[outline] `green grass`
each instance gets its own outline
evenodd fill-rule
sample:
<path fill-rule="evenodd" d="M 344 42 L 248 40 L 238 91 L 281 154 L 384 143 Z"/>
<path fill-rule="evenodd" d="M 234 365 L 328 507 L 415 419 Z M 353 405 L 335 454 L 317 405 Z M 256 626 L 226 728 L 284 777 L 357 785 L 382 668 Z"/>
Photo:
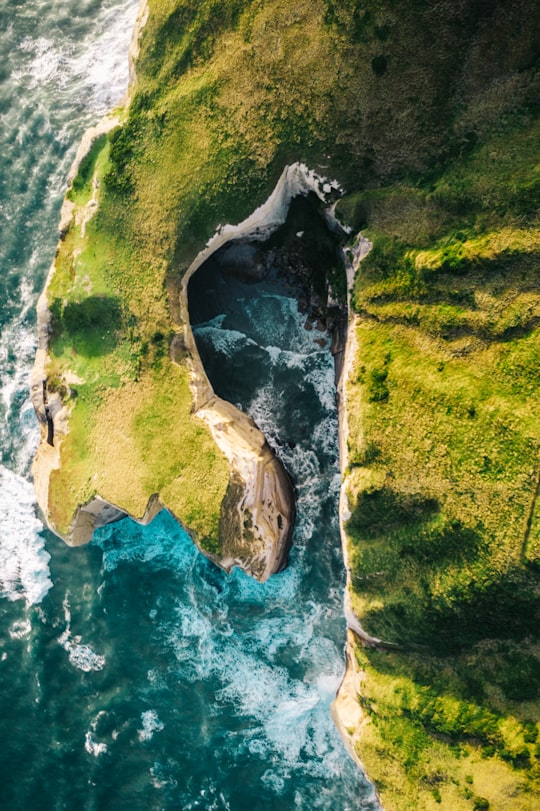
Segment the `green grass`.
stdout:
<path fill-rule="evenodd" d="M 414 808 L 423 811 L 439 804 L 454 811 L 484 807 L 499 811 L 509 808 L 532 811 L 538 786 L 538 740 L 540 735 L 534 701 L 509 704 L 508 698 L 500 699 L 501 683 L 509 686 L 513 679 L 537 678 L 538 659 L 531 670 L 531 655 L 515 649 L 515 670 L 508 667 L 498 670 L 492 642 L 452 661 L 423 654 L 357 650 L 357 657 L 365 675 L 361 689 L 360 702 L 368 722 L 363 728 L 359 755 L 381 791 L 385 807 L 391 811 Z M 509 706 L 522 710 L 518 717 L 508 711 Z M 479 805 L 480 797 L 490 805 Z"/>
<path fill-rule="evenodd" d="M 107 135 L 102 135 L 96 138 L 87 154 L 83 157 L 76 174 L 66 195 L 68 199 L 77 205 L 85 205 L 91 199 L 93 191 L 93 180 L 95 174 L 101 175 L 103 165 L 107 163 L 109 150 Z"/>
<path fill-rule="evenodd" d="M 219 508 L 228 484 L 228 467 L 202 422 L 191 414 L 192 405 L 187 369 L 172 364 L 167 357 L 159 368 L 142 373 L 139 381 L 113 386 L 100 378 L 98 385 L 78 385 L 70 420 L 70 433 L 62 440 L 61 451 L 62 467 L 51 475 L 52 520 L 60 531 L 66 531 L 75 508 L 96 493 L 137 517 L 143 517 L 150 496 L 160 492 L 160 500 L 191 532 L 203 547 L 215 548 L 219 521 Z"/>
<path fill-rule="evenodd" d="M 354 606 L 368 632 L 400 645 L 400 652 L 358 652 L 366 672 L 361 702 L 372 721 L 359 744 L 360 756 L 378 784 L 387 808 L 480 808 L 482 796 L 492 809 L 532 809 L 539 792 L 536 735 L 528 727 L 538 715 L 540 663 L 539 639 L 540 571 L 538 518 L 540 305 L 538 278 L 540 236 L 536 211 L 528 205 L 538 159 L 538 122 L 522 119 L 412 188 L 400 184 L 346 198 L 337 206 L 340 217 L 363 227 L 375 245 L 357 273 L 352 302 L 358 314 L 356 366 L 348 387 L 349 433 L 349 496 L 352 512 L 348 525 Z M 466 786 L 464 769 L 474 776 L 475 787 Z"/>
<path fill-rule="evenodd" d="M 150 497 L 159 491 L 162 503 L 185 524 L 203 547 L 217 548 L 220 506 L 228 484 L 228 467 L 202 422 L 193 416 L 187 369 L 170 363 L 168 346 L 173 333 L 162 282 L 155 288 L 155 267 L 141 269 L 132 246 L 113 230 L 105 218 L 97 218 L 93 209 L 93 218 L 86 222 L 83 230 L 78 213 L 60 248 L 48 293 L 52 318 L 49 367 L 49 390 L 59 390 L 71 411 L 69 432 L 61 442 L 61 469 L 52 472 L 50 488 L 51 521 L 61 532 L 66 532 L 76 507 L 97 493 L 138 518 L 143 515 Z M 108 143 L 101 137 L 91 151 L 92 161 L 81 163 L 82 181 L 75 180 L 77 212 L 84 210 L 89 198 L 82 190 L 93 188 L 93 178 L 99 180 L 98 191 L 103 188 L 103 175 L 110 171 Z"/>

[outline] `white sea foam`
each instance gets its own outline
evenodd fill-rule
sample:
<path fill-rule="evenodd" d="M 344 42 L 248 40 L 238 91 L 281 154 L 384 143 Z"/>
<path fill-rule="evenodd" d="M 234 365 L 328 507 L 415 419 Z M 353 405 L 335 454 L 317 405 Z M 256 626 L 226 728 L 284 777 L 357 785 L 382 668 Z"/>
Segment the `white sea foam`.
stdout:
<path fill-rule="evenodd" d="M 274 367 L 285 367 L 289 369 L 302 369 L 306 362 L 306 354 L 300 351 L 294 351 L 282 349 L 274 346 L 266 346 L 265 348 Z"/>
<path fill-rule="evenodd" d="M 328 709 L 327 697 L 323 697 L 316 687 L 290 677 L 286 669 L 266 664 L 260 658 L 261 650 L 250 654 L 239 648 L 229 648 L 218 657 L 220 676 L 225 685 L 217 694 L 218 700 L 232 704 L 238 714 L 252 722 L 244 728 L 245 743 L 251 752 L 264 758 L 273 759 L 278 756 L 280 760 L 280 773 L 285 768 L 318 773 L 323 777 L 335 756 L 329 738 L 333 733 L 330 720 L 325 720 Z"/>
<path fill-rule="evenodd" d="M 80 635 L 72 638 L 71 629 L 71 614 L 69 606 L 69 592 L 67 592 L 63 604 L 64 614 L 66 625 L 65 630 L 58 639 L 58 642 L 68 654 L 69 660 L 73 667 L 85 672 L 98 671 L 103 669 L 106 663 L 106 658 L 98 654 L 89 646 L 81 643 Z"/>
<path fill-rule="evenodd" d="M 103 742 L 98 742 L 94 740 L 93 734 L 91 731 L 87 731 L 85 737 L 85 749 L 87 752 L 95 757 L 97 757 L 107 752 L 107 744 Z"/>
<path fill-rule="evenodd" d="M 128 75 L 127 51 L 132 34 L 135 14 L 140 0 L 130 0 L 113 6 L 102 13 L 100 22 L 101 34 L 91 48 L 77 49 L 76 54 L 69 60 L 69 65 L 74 74 L 82 77 L 92 88 L 90 100 L 93 107 L 99 112 L 105 112 L 121 99 L 126 90 Z"/>
<path fill-rule="evenodd" d="M 69 656 L 69 660 L 72 665 L 80 670 L 87 672 L 101 670 L 105 665 L 106 661 L 105 657 L 97 654 L 87 645 L 75 644 L 65 648 L 68 652 Z"/>
<path fill-rule="evenodd" d="M 299 353 L 303 356 L 321 350 L 314 342 L 313 332 L 304 329 L 306 316 L 299 312 L 297 299 L 268 292 L 263 292 L 260 296 L 246 300 L 244 305 L 245 317 L 249 324 L 249 332 L 262 346 L 269 347 L 273 346 L 292 353 Z M 324 333 L 317 333 L 317 337 L 322 337 Z"/>
<path fill-rule="evenodd" d="M 213 321 L 206 324 L 199 325 L 192 330 L 196 336 L 198 341 L 202 341 L 211 345 L 214 353 L 223 355 L 230 358 L 235 353 L 249 345 L 256 345 L 255 341 L 246 337 L 241 331 L 225 329 L 220 325 L 216 325 Z"/>
<path fill-rule="evenodd" d="M 342 673 L 337 674 L 335 673 L 323 673 L 317 677 L 316 687 L 319 693 L 322 697 L 325 697 L 331 701 L 333 700 L 341 683 Z"/>
<path fill-rule="evenodd" d="M 28 469 L 38 441 L 38 433 L 37 422 L 28 397 L 29 369 L 35 353 L 36 346 L 35 329 L 33 323 L 29 323 L 29 311 L 33 305 L 33 291 L 28 280 L 24 279 L 19 283 L 18 298 L 19 311 L 12 321 L 5 325 L 0 335 L 0 440 L 4 450 L 11 449 L 18 473 L 26 473 Z M 19 422 L 18 430 L 14 430 L 13 421 Z"/>
<path fill-rule="evenodd" d="M 274 794 L 279 795 L 283 794 L 285 787 L 285 779 L 281 776 L 270 770 L 267 770 L 262 776 L 261 781 L 263 785 L 271 789 Z"/>
<path fill-rule="evenodd" d="M 211 616 L 204 617 L 199 607 L 179 602 L 176 607 L 175 614 L 175 621 L 172 627 L 168 625 L 168 644 L 177 661 L 181 665 L 184 676 L 189 681 L 196 682 L 204 678 L 213 671 L 215 658 L 219 655 L 219 650 L 223 643 L 223 639 L 219 631 L 219 623 L 213 624 Z"/>
<path fill-rule="evenodd" d="M 304 380 L 312 385 L 315 391 L 316 396 L 323 407 L 329 412 L 336 413 L 336 399 L 334 383 L 334 371 L 333 364 L 326 353 L 320 353 L 322 362 L 317 357 L 317 361 L 305 375 Z"/>
<path fill-rule="evenodd" d="M 140 742 L 151 740 L 155 732 L 158 732 L 164 729 L 164 724 L 159 718 L 155 710 L 148 710 L 141 713 L 141 717 L 142 729 L 138 730 L 138 737 Z"/>
<path fill-rule="evenodd" d="M 18 441 L 13 449 L 13 458 L 15 469 L 19 472 L 25 474 L 30 470 L 31 462 L 35 455 L 39 440 L 39 435 L 36 416 L 31 400 L 27 398 L 22 403 L 15 415 L 12 421 L 12 425 L 17 433 Z"/>
<path fill-rule="evenodd" d="M 28 89 L 32 90 L 38 85 L 49 81 L 61 73 L 60 65 L 61 59 L 59 51 L 55 49 L 55 44 L 53 40 L 42 36 L 35 38 L 28 36 L 23 39 L 19 46 L 20 50 L 25 53 L 31 55 L 31 60 L 28 66 L 27 73 L 30 79 Z M 13 73 L 13 78 L 20 80 L 25 73 L 20 70 Z"/>
<path fill-rule="evenodd" d="M 321 449 L 325 454 L 338 456 L 339 450 L 338 427 L 335 412 L 319 422 L 314 428 L 312 437 L 314 446 Z"/>
<path fill-rule="evenodd" d="M 89 728 L 85 734 L 85 750 L 95 757 L 105 754 L 109 751 L 109 746 L 117 742 L 121 732 L 127 729 L 130 721 L 126 721 L 119 729 L 114 728 L 112 722 L 114 718 L 114 714 L 111 715 L 107 710 L 101 709 L 91 721 Z"/>
<path fill-rule="evenodd" d="M 277 432 L 275 422 L 274 409 L 272 403 L 272 397 L 276 395 L 272 385 L 266 385 L 259 388 L 249 407 L 249 413 L 252 417 L 272 446 L 276 451 L 276 436 Z"/>
<path fill-rule="evenodd" d="M 241 574 L 233 575 L 230 592 L 215 594 L 213 606 L 198 606 L 195 594 L 191 605 L 185 603 L 187 595 L 177 602 L 173 618 L 160 627 L 165 642 L 174 652 L 181 668 L 182 678 L 197 682 L 215 678 L 223 686 L 217 692 L 214 714 L 220 713 L 220 706 L 232 706 L 237 714 L 244 718 L 240 751 L 245 745 L 252 754 L 279 763 L 279 767 L 268 774 L 264 782 L 278 786 L 288 770 L 312 773 L 322 777 L 340 770 L 340 751 L 336 744 L 336 734 L 329 716 L 329 706 L 339 682 L 343 667 L 342 658 L 334 643 L 322 635 L 319 626 L 327 621 L 322 607 L 314 601 L 307 602 L 299 614 L 261 618 L 256 623 L 224 640 L 214 617 L 220 615 L 221 600 L 229 604 L 233 593 L 236 601 L 244 599 L 253 605 L 259 591 L 264 592 L 267 608 L 271 607 L 274 599 L 281 603 L 288 593 L 293 601 L 298 598 L 300 566 L 294 565 L 288 571 L 264 584 L 258 584 Z M 286 669 L 278 664 L 283 655 L 290 656 L 293 650 L 296 663 L 302 663 L 304 679 L 292 677 Z M 286 591 L 279 594 L 279 582 L 287 582 L 287 574 L 289 578 Z"/>
<path fill-rule="evenodd" d="M 50 556 L 45 549 L 44 538 L 39 534 L 43 527 L 35 513 L 35 499 L 32 485 L 22 478 L 0 465 L 0 595 L 10 600 L 24 599 L 28 605 L 39 603 L 44 597 L 52 586 L 50 578 L 49 564 Z"/>
<path fill-rule="evenodd" d="M 207 781 L 208 787 L 200 791 L 198 795 L 194 798 L 186 794 L 182 797 L 181 804 L 182 811 L 201 811 L 202 808 L 205 811 L 232 811 L 230 804 L 218 787 L 209 778 Z"/>
<path fill-rule="evenodd" d="M 15 621 L 10 627 L 9 630 L 9 634 L 12 639 L 23 639 L 29 636 L 31 632 L 32 628 L 31 622 L 28 619 Z"/>
<path fill-rule="evenodd" d="M 247 637 L 246 644 L 250 651 L 255 650 L 268 662 L 278 661 L 283 652 L 287 650 L 297 664 L 301 663 L 304 668 L 304 682 L 316 684 L 321 674 L 325 674 L 330 678 L 339 677 L 342 669 L 340 654 L 331 640 L 324 635 L 327 618 L 323 613 L 321 604 L 310 601 L 305 603 L 303 613 L 262 619 Z"/>
<path fill-rule="evenodd" d="M 23 83 L 26 89 L 36 96 L 36 90 L 44 86 L 55 90 L 57 94 L 65 92 L 71 101 L 74 91 L 74 85 L 78 85 L 86 94 L 85 102 L 89 110 L 98 113 L 104 113 L 120 100 L 126 89 L 128 77 L 127 53 L 133 27 L 138 0 L 125 3 L 104 3 L 99 10 L 94 25 L 95 35 L 81 48 L 77 36 L 78 29 L 73 25 L 71 36 L 62 35 L 59 30 L 54 38 L 40 34 L 38 25 L 35 36 L 27 36 L 19 43 L 21 66 L 11 74 L 15 80 Z"/>

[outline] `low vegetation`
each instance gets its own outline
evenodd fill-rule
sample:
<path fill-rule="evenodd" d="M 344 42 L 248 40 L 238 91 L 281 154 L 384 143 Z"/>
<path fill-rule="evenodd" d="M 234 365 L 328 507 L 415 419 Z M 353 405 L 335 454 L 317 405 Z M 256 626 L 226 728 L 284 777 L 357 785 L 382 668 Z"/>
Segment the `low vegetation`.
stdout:
<path fill-rule="evenodd" d="M 413 188 L 401 183 L 345 198 L 337 207 L 343 218 L 358 226 L 373 240 L 373 249 L 360 266 L 351 300 L 357 314 L 357 362 L 349 384 L 349 496 L 353 514 L 348 522 L 355 608 L 367 631 L 399 645 L 399 651 L 357 651 L 366 676 L 360 701 L 372 723 L 362 735 L 360 754 L 379 786 L 388 808 L 452 808 L 532 809 L 537 801 L 540 774 L 537 719 L 540 682 L 540 602 L 539 425 L 540 292 L 538 286 L 540 231 L 536 204 L 539 131 L 537 119 L 520 115 L 487 140 Z"/>
<path fill-rule="evenodd" d="M 128 242 L 94 214 L 102 202 L 103 177 L 110 171 L 109 144 L 104 137 L 98 140 L 82 165 L 67 196 L 77 204 L 73 223 L 61 244 L 48 294 L 52 319 L 49 364 L 48 391 L 58 391 L 71 408 L 70 431 L 61 444 L 61 467 L 51 474 L 50 495 L 51 519 L 60 532 L 66 532 L 76 506 L 98 494 L 136 517 L 142 517 L 152 494 L 160 493 L 162 502 L 193 532 L 200 544 L 214 551 L 218 542 L 219 511 L 228 483 L 228 467 L 202 422 L 193 416 L 186 363 L 172 363 L 169 348 L 173 334 L 164 290 L 144 286 L 144 280 L 134 278 L 133 271 L 141 270 Z"/>

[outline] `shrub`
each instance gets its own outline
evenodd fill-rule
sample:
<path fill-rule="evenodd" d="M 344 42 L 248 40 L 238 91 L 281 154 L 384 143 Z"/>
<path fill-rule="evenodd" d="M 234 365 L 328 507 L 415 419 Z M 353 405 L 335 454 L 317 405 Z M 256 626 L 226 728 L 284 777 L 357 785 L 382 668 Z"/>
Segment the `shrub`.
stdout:
<path fill-rule="evenodd" d="M 374 74 L 379 77 L 385 74 L 387 70 L 388 61 L 386 56 L 381 54 L 376 56 L 372 59 L 371 66 Z"/>
<path fill-rule="evenodd" d="M 387 400 L 389 396 L 389 390 L 386 382 L 388 375 L 387 369 L 384 368 L 380 369 L 372 369 L 368 376 L 368 399 L 372 402 L 383 402 Z"/>

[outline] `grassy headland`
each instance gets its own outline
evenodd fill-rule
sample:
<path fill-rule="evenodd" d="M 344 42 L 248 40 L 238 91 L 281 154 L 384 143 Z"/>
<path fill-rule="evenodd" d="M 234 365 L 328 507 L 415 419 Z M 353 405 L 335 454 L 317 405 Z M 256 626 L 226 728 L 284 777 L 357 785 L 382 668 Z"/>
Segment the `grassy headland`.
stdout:
<path fill-rule="evenodd" d="M 356 313 L 357 360 L 349 384 L 349 468 L 347 485 L 352 512 L 348 525 L 355 609 L 368 632 L 400 645 L 400 651 L 358 651 L 366 676 L 360 700 L 372 722 L 361 735 L 360 754 L 390 808 L 487 808 L 532 809 L 538 800 L 538 693 L 540 684 L 539 609 L 540 599 L 540 509 L 537 503 L 540 465 L 540 357 L 539 218 L 538 120 L 519 115 L 437 173 L 412 185 L 402 182 L 354 195 L 338 203 L 338 211 L 372 239 L 374 248 L 359 268 L 352 297 Z"/>
<path fill-rule="evenodd" d="M 130 244 L 94 214 L 103 204 L 104 179 L 110 168 L 110 144 L 105 136 L 100 137 L 81 166 L 68 195 L 77 206 L 70 229 L 62 241 L 48 290 L 52 327 L 49 351 L 48 390 L 59 392 L 71 402 L 70 431 L 61 443 L 61 467 L 51 473 L 51 519 L 60 531 L 66 531 L 76 506 L 89 500 L 95 493 L 141 518 L 152 495 L 159 492 L 166 506 L 211 547 L 217 542 L 219 509 L 228 481 L 228 469 L 205 426 L 191 414 L 192 402 L 185 365 L 171 362 L 169 348 L 173 333 L 162 284 L 149 279 L 152 269 L 138 265 Z"/>
<path fill-rule="evenodd" d="M 360 697 L 370 721 L 363 729 L 359 752 L 388 809 L 459 808 L 533 809 L 539 683 L 538 606 L 540 534 L 537 509 L 539 428 L 538 142 L 535 2 L 407 1 L 399 4 L 374 0 L 267 0 L 152 0 L 137 65 L 137 83 L 123 125 L 99 141 L 81 167 L 70 194 L 79 211 L 60 248 L 48 294 L 53 320 L 48 386 L 72 403 L 70 430 L 61 445 L 62 466 L 51 478 L 52 520 L 64 530 L 75 507 L 96 492 L 137 516 L 143 513 L 149 496 L 159 491 L 169 508 L 211 548 L 216 548 L 219 513 L 229 473 L 206 428 L 192 416 L 187 372 L 178 343 L 173 364 L 168 347 L 181 328 L 177 288 L 188 266 L 219 223 L 240 221 L 266 198 L 286 163 L 299 160 L 342 182 L 348 192 L 337 214 L 365 232 L 375 245 L 358 273 L 353 299 L 357 314 L 358 356 L 349 394 L 349 490 L 352 512 L 348 527 L 356 611 L 369 631 L 403 646 L 395 653 L 357 649 L 366 674 Z"/>

